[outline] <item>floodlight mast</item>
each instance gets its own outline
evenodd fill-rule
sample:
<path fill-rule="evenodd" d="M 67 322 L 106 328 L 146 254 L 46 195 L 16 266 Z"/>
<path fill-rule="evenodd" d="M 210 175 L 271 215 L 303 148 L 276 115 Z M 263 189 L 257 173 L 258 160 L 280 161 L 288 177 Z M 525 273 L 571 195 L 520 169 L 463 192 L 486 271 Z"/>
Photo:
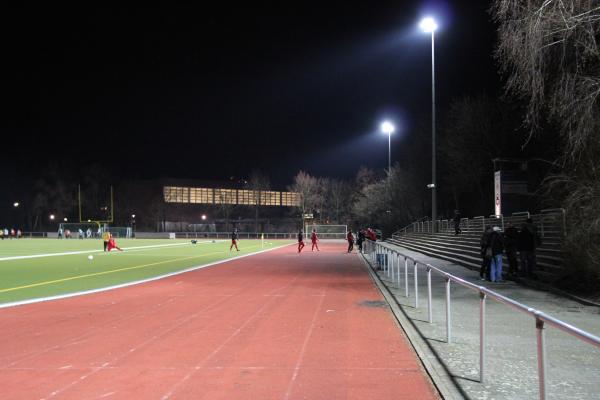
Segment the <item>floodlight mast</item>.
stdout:
<path fill-rule="evenodd" d="M 435 55 L 434 48 L 435 50 L 434 34 L 438 27 L 438 25 L 432 17 L 426 17 L 421 21 L 420 26 L 423 31 L 427 33 L 431 33 L 431 64 L 432 68 L 431 72 L 432 80 L 432 181 L 431 185 L 432 197 L 432 233 L 436 232 L 437 208 L 436 183 L 436 119 L 435 96 Z"/>
<path fill-rule="evenodd" d="M 391 134 L 395 131 L 395 127 L 392 123 L 388 121 L 384 121 L 381 125 L 380 128 L 382 132 L 388 135 L 388 174 L 392 173 L 391 172 Z"/>

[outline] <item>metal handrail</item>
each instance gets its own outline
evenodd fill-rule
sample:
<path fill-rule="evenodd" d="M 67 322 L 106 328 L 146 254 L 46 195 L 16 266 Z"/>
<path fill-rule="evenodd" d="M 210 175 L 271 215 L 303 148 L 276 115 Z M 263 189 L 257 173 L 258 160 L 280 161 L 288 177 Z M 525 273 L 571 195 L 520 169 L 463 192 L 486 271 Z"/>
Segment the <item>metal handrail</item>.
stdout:
<path fill-rule="evenodd" d="M 474 284 L 444 271 L 430 264 L 425 264 L 407 255 L 380 243 L 367 240 L 364 247 L 367 253 L 366 260 L 370 259 L 374 264 L 377 258 L 376 254 L 383 252 L 388 255 L 383 270 L 391 277 L 394 283 L 397 279 L 398 287 L 400 287 L 400 257 L 404 258 L 404 273 L 405 297 L 409 297 L 408 282 L 408 262 L 412 260 L 414 271 L 414 307 L 418 308 L 418 265 L 426 266 L 428 291 L 428 322 L 433 323 L 431 271 L 446 277 L 446 342 L 451 343 L 451 281 L 479 293 L 480 305 L 480 383 L 484 383 L 486 339 L 485 325 L 486 311 L 486 300 L 488 296 L 496 301 L 507 305 L 534 318 L 537 338 L 539 399 L 545 400 L 547 392 L 546 369 L 545 324 L 548 324 L 587 343 L 600 348 L 600 338 L 572 325 L 568 324 L 541 311 L 518 302 L 485 287 Z M 394 264 L 398 265 L 395 276 L 394 272 Z M 392 262 L 395 257 L 396 263 Z"/>

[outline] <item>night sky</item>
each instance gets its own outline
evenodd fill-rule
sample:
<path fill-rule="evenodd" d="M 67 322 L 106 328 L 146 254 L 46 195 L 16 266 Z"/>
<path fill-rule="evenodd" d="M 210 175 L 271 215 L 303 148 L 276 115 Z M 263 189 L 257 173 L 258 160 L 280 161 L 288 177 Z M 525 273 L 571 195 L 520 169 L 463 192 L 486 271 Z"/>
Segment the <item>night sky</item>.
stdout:
<path fill-rule="evenodd" d="M 154 8 L 10 8 L 3 10 L 1 29 L 2 33 L 2 163 L 19 166 L 8 173 L 35 177 L 51 165 L 74 169 L 101 162 L 113 176 L 132 178 L 172 177 L 177 178 L 224 179 L 230 176 L 246 176 L 256 167 L 267 172 L 275 184 L 288 185 L 299 168 L 317 175 L 352 178 L 361 164 L 380 169 L 387 165 L 387 137 L 377 131 L 380 120 L 387 117 L 402 127 L 392 140 L 392 155 L 397 154 L 418 125 L 429 124 L 431 95 L 430 36 L 419 31 L 417 22 L 426 14 L 436 15 L 440 28 L 436 35 L 437 101 L 442 112 L 452 98 L 467 94 L 498 94 L 501 86 L 492 57 L 495 35 L 485 1 L 373 2 L 321 2 L 282 2 L 277 5 L 237 5 Z"/>

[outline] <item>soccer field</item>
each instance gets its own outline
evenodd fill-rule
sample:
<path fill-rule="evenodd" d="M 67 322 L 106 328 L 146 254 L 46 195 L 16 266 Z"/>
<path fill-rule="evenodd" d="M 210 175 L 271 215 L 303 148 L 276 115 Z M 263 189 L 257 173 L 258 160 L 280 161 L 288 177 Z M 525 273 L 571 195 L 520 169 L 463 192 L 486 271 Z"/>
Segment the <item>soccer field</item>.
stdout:
<path fill-rule="evenodd" d="M 264 247 L 260 240 L 246 240 L 238 241 L 239 251 L 229 251 L 230 240 L 199 240 L 197 244 L 193 244 L 188 240 L 159 240 L 125 239 L 116 242 L 124 251 L 102 252 L 102 240 L 87 240 L 21 239 L 0 241 L 0 305 L 33 299 L 50 297 L 109 287 L 152 278 L 280 246 L 291 243 L 290 241 L 264 241 Z"/>

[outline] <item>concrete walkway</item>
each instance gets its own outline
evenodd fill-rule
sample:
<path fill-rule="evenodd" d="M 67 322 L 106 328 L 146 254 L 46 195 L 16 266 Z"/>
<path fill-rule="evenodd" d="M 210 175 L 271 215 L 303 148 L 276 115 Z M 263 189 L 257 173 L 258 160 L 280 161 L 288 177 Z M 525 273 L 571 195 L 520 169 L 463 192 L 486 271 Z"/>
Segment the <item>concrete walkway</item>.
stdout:
<path fill-rule="evenodd" d="M 419 309 L 414 309 L 414 279 L 412 265 L 409 261 L 409 297 L 405 298 L 404 273 L 402 262 L 400 285 L 381 271 L 372 274 L 388 299 L 397 302 L 396 315 L 435 382 L 445 398 L 460 399 L 539 399 L 537 369 L 537 354 L 535 322 L 533 318 L 488 298 L 486 315 L 487 343 L 485 382 L 479 383 L 479 298 L 478 293 L 453 283 L 451 299 L 452 343 L 446 343 L 445 280 L 441 275 L 432 274 L 433 324 L 428 324 L 427 303 L 427 282 L 425 269 L 419 266 Z M 600 399 L 600 350 L 548 325 L 546 331 L 547 379 L 547 399 Z M 600 337 L 600 308 L 581 304 L 554 294 L 520 286 L 513 282 L 495 283 L 480 281 L 478 273 L 457 265 L 396 246 L 388 246 L 423 263 L 429 263 L 449 273 L 490 289 L 524 304 L 537 309 L 595 335 Z"/>

